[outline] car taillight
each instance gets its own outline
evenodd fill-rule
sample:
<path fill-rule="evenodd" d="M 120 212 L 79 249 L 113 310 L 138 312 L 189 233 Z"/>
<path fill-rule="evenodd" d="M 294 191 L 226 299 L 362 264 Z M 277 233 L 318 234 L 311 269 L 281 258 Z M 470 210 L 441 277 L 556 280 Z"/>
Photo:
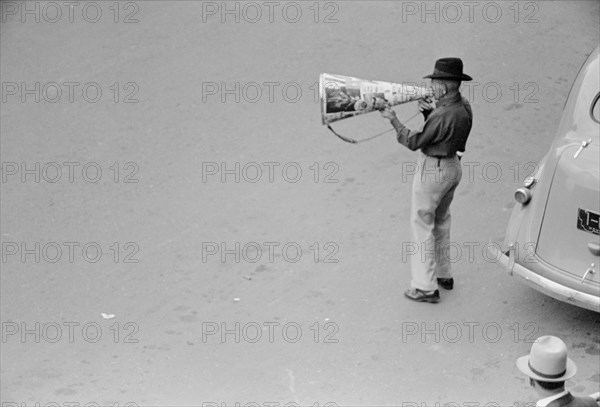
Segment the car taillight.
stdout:
<path fill-rule="evenodd" d="M 523 205 L 525 205 L 530 201 L 532 196 L 532 192 L 529 189 L 525 188 L 520 188 L 515 191 L 515 200 Z"/>

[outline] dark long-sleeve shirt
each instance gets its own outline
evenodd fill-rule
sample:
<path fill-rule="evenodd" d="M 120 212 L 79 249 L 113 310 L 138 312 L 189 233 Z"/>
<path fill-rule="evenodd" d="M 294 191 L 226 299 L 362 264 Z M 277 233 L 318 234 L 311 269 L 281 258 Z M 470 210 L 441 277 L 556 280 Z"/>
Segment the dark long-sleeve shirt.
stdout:
<path fill-rule="evenodd" d="M 458 92 L 446 94 L 438 101 L 437 106 L 427 117 L 422 130 L 418 131 L 413 131 L 407 128 L 396 119 L 392 120 L 392 125 L 397 129 L 397 141 L 411 150 L 421 149 L 424 154 L 432 156 L 453 156 L 457 151 L 464 152 L 469 134 L 472 127 L 472 111 L 469 102 Z"/>

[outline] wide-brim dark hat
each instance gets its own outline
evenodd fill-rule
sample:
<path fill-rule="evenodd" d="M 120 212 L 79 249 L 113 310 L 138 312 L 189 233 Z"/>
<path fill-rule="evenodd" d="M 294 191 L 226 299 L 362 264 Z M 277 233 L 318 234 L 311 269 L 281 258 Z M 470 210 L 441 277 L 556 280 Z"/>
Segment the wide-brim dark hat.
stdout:
<path fill-rule="evenodd" d="M 457 58 L 450 57 L 448 58 L 441 58 L 436 61 L 433 74 L 425 76 L 424 78 L 437 79 L 447 79 L 465 81 L 471 81 L 472 77 L 463 73 L 463 63 L 461 59 Z"/>

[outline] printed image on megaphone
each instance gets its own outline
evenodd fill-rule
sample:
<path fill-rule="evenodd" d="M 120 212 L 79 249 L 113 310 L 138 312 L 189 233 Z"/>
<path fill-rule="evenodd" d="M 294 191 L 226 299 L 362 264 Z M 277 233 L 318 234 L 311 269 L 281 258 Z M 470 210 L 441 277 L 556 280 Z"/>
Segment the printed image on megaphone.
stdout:
<path fill-rule="evenodd" d="M 387 99 L 385 98 L 383 93 L 380 93 L 376 94 L 365 94 L 365 98 L 368 100 L 367 105 L 370 109 L 381 110 L 382 110 L 391 105 Z"/>
<path fill-rule="evenodd" d="M 327 112 L 333 113 L 338 112 L 352 112 L 366 110 L 369 104 L 360 98 L 360 95 L 350 95 L 346 90 L 335 89 L 331 91 L 327 88 L 328 93 L 327 104 Z"/>

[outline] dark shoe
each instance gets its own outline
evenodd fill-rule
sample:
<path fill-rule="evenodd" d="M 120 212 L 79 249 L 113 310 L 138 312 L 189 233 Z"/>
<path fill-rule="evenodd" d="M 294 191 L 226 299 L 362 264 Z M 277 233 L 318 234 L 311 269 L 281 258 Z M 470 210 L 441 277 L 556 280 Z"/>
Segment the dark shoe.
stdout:
<path fill-rule="evenodd" d="M 418 289 L 410 289 L 405 291 L 404 295 L 408 298 L 414 301 L 421 302 L 437 303 L 440 299 L 439 290 L 431 291 L 425 291 Z"/>
<path fill-rule="evenodd" d="M 453 278 L 437 278 L 437 281 L 438 285 L 447 290 L 452 290 L 453 288 L 454 281 Z"/>

